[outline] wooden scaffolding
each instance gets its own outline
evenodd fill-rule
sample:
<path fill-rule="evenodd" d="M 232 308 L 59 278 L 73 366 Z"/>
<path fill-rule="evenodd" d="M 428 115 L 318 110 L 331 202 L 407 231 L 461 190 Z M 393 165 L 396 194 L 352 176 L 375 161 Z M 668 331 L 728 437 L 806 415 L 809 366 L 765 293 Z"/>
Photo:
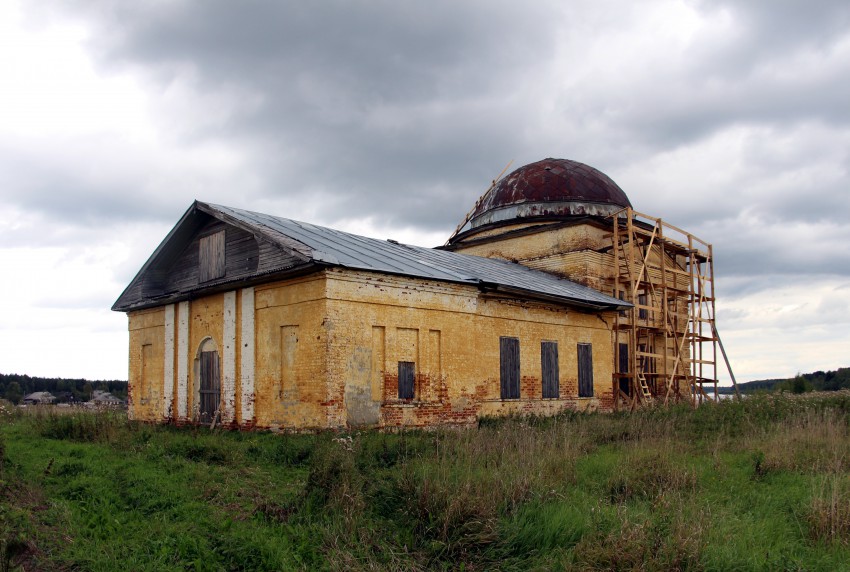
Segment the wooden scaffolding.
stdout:
<path fill-rule="evenodd" d="M 614 367 L 613 386 L 615 410 L 631 409 L 652 403 L 690 402 L 695 406 L 706 400 L 717 399 L 717 345 L 712 246 L 690 234 L 659 219 L 626 208 L 609 217 L 613 222 L 611 249 L 614 258 L 613 291 L 616 296 L 633 304 L 632 308 L 617 314 L 614 332 Z M 707 386 L 713 386 L 713 396 L 706 392 Z"/>

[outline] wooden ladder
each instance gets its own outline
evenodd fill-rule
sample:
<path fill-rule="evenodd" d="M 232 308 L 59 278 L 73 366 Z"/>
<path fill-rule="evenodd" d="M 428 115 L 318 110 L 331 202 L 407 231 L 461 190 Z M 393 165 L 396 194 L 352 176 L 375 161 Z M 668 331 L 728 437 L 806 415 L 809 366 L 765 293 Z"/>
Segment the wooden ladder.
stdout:
<path fill-rule="evenodd" d="M 648 402 L 652 400 L 652 395 L 649 388 L 645 377 L 642 372 L 638 372 L 637 378 L 641 394 L 643 399 Z"/>

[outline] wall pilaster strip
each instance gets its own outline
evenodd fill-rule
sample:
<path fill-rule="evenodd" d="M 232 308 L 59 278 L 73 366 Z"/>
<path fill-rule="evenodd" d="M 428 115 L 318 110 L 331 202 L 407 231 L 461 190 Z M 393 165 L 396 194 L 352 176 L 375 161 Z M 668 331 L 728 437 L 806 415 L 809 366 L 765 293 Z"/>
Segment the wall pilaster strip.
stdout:
<path fill-rule="evenodd" d="M 221 420 L 223 424 L 229 424 L 234 420 L 235 414 L 236 359 L 236 291 L 229 291 L 224 294 L 223 338 L 223 378 L 222 391 Z"/>
<path fill-rule="evenodd" d="M 173 415 L 174 365 L 175 320 L 175 309 L 174 304 L 165 305 L 164 314 L 164 327 L 165 325 L 164 340 L 163 387 L 162 393 L 163 397 L 163 407 L 162 414 L 164 419 L 171 419 Z"/>
<path fill-rule="evenodd" d="M 178 309 L 178 328 L 177 385 L 177 413 L 178 419 L 183 420 L 187 418 L 188 405 L 189 371 L 189 301 L 179 302 Z"/>
<path fill-rule="evenodd" d="M 254 288 L 243 288 L 241 299 L 241 335 L 242 345 L 240 349 L 240 358 L 241 369 L 240 373 L 241 387 L 241 417 L 243 425 L 252 424 L 254 417 L 254 402 L 255 350 L 255 311 Z"/>

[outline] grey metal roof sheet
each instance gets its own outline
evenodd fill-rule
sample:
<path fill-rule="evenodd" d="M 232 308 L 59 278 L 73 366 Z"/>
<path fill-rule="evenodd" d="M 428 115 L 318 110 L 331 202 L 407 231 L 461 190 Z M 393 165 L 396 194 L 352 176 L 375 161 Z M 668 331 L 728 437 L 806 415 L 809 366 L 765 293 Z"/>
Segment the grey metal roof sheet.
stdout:
<path fill-rule="evenodd" d="M 531 295 L 536 293 L 586 307 L 610 309 L 626 307 L 631 305 L 571 281 L 515 263 L 489 258 L 403 244 L 392 241 L 370 238 L 298 221 L 210 203 L 199 204 L 252 227 L 272 240 L 279 233 L 304 245 L 312 252 L 312 260 L 324 264 L 362 270 L 404 275 L 420 278 L 483 286 L 502 287 L 526 292 Z"/>

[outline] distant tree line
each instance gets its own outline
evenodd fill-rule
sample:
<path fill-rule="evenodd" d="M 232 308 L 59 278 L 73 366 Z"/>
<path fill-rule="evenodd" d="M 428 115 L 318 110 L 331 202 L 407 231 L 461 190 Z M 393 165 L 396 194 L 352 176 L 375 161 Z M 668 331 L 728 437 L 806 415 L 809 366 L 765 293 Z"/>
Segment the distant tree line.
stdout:
<path fill-rule="evenodd" d="M 811 373 L 799 374 L 792 378 L 759 380 L 737 384 L 742 392 L 751 392 L 759 390 L 773 390 L 786 391 L 794 393 L 803 393 L 809 391 L 835 391 L 843 389 L 850 389 L 850 366 L 832 371 L 816 371 Z M 729 387 L 729 392 L 733 391 Z"/>
<path fill-rule="evenodd" d="M 25 395 L 35 392 L 47 391 L 57 398 L 57 403 L 70 402 L 82 402 L 90 400 L 95 390 L 107 391 L 119 399 L 126 400 L 127 394 L 127 381 L 117 380 L 100 380 L 92 381 L 84 379 L 47 378 L 15 374 L 0 374 L 0 396 L 17 405 Z"/>

